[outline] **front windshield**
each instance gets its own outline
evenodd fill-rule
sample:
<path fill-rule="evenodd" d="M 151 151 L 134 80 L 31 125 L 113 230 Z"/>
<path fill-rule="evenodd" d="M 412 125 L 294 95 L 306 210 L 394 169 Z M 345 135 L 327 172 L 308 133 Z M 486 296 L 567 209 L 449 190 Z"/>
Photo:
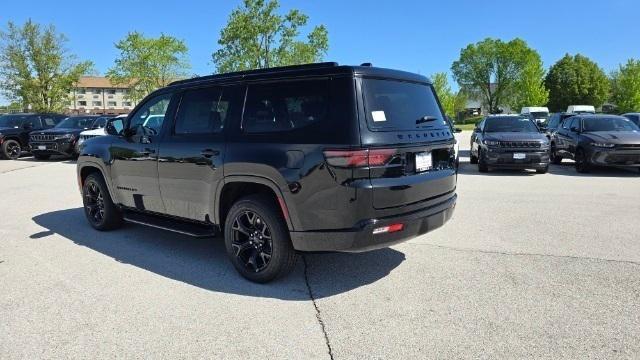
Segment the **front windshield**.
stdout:
<path fill-rule="evenodd" d="M 619 117 L 599 117 L 595 118 L 587 118 L 583 120 L 583 131 L 586 132 L 609 131 L 640 131 L 639 127 L 627 118 Z"/>
<path fill-rule="evenodd" d="M 519 117 L 497 117 L 493 118 L 489 118 L 485 120 L 484 132 L 496 133 L 501 132 L 538 132 L 537 128 L 529 118 Z"/>
<path fill-rule="evenodd" d="M 22 115 L 2 115 L 4 116 L 0 116 L 0 127 L 4 127 L 15 128 L 22 126 L 23 121 L 28 118 L 28 116 Z"/>
<path fill-rule="evenodd" d="M 95 117 L 88 117 L 76 116 L 74 117 L 69 117 L 65 119 L 56 126 L 56 128 L 82 129 L 86 129 L 90 128 L 96 119 Z"/>

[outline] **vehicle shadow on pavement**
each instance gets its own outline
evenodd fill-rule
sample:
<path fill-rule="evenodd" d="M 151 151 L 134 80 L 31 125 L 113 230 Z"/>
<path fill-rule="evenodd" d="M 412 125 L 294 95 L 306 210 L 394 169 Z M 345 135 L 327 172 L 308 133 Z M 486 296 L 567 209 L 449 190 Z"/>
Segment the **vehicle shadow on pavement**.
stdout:
<path fill-rule="evenodd" d="M 212 291 L 242 295 L 300 301 L 309 300 L 309 292 L 305 280 L 311 279 L 311 288 L 315 298 L 327 297 L 346 292 L 377 281 L 387 275 L 405 260 L 405 254 L 389 248 L 365 253 L 351 254 L 330 253 L 320 254 L 306 254 L 299 260 L 295 271 L 288 276 L 265 285 L 251 283 L 240 276 L 229 262 L 222 238 L 208 239 L 200 239 L 137 225 L 127 224 L 123 229 L 109 232 L 100 232 L 95 230 L 85 221 L 83 208 L 74 208 L 46 213 L 33 217 L 34 222 L 47 230 L 30 235 L 31 239 L 42 241 L 55 234 L 110 257 L 119 262 L 129 264 L 171 279 Z M 317 280 L 319 286 L 314 285 Z"/>
<path fill-rule="evenodd" d="M 629 168 L 601 167 L 593 167 L 589 173 L 579 173 L 576 171 L 574 162 L 570 161 L 564 161 L 558 165 L 551 165 L 549 169 L 549 173 L 555 175 L 582 177 L 640 177 L 640 173 L 637 169 Z"/>

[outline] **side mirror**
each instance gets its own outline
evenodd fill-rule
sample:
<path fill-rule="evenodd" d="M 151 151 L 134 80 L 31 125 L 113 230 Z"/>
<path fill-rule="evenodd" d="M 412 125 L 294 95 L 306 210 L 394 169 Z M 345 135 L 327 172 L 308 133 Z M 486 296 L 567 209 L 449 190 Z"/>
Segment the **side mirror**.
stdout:
<path fill-rule="evenodd" d="M 571 132 L 579 133 L 580 131 L 578 127 L 574 126 L 573 125 L 570 129 Z"/>
<path fill-rule="evenodd" d="M 457 127 L 454 128 L 454 133 L 461 133 L 462 131 L 462 129 Z"/>
<path fill-rule="evenodd" d="M 478 133 L 482 131 L 480 129 L 479 127 L 475 127 L 473 131 L 474 133 Z"/>
<path fill-rule="evenodd" d="M 109 135 L 111 135 L 118 136 L 123 134 L 124 126 L 124 122 L 122 118 L 117 118 L 109 121 L 108 122 L 105 127 L 105 132 Z"/>
<path fill-rule="evenodd" d="M 29 130 L 33 128 L 33 125 L 30 123 L 24 123 L 22 126 L 23 129 L 28 130 Z"/>

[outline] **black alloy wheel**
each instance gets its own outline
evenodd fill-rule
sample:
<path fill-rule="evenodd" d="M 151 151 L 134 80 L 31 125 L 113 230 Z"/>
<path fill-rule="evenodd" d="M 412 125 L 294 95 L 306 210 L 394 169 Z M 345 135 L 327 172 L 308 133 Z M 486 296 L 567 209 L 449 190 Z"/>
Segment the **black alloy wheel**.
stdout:
<path fill-rule="evenodd" d="M 15 160 L 19 158 L 21 154 L 22 150 L 20 143 L 15 140 L 7 140 L 3 145 L 3 152 L 4 156 L 8 159 Z"/>
<path fill-rule="evenodd" d="M 253 194 L 240 199 L 233 204 L 227 214 L 224 225 L 224 238 L 226 251 L 235 269 L 244 277 L 253 282 L 265 283 L 287 274 L 294 268 L 297 258 L 297 254 L 291 242 L 289 230 L 277 201 L 274 197 L 267 194 Z"/>
<path fill-rule="evenodd" d="M 575 159 L 575 163 L 576 171 L 580 173 L 586 173 L 590 171 L 590 164 L 583 149 L 580 148 L 576 150 Z"/>
<path fill-rule="evenodd" d="M 563 158 L 557 155 L 555 146 L 552 146 L 550 150 L 550 159 L 553 164 L 557 165 L 561 164 Z"/>
<path fill-rule="evenodd" d="M 104 196 L 100 188 L 96 182 L 90 181 L 86 186 L 85 195 L 85 210 L 89 221 L 95 224 L 100 224 L 104 221 L 105 213 L 105 209 Z"/>
<path fill-rule="evenodd" d="M 273 247 L 271 231 L 268 225 L 259 215 L 252 211 L 247 210 L 235 217 L 232 227 L 233 235 L 233 240 L 231 244 L 234 250 L 237 261 L 245 267 L 249 271 L 257 273 L 263 271 L 268 265 L 272 257 Z"/>
<path fill-rule="evenodd" d="M 94 173 L 87 176 L 83 183 L 82 191 L 83 195 L 83 204 L 86 217 L 92 227 L 98 230 L 103 231 L 115 229 L 119 227 L 123 224 L 123 218 L 122 213 L 113 202 L 111 198 L 106 184 L 100 173 Z"/>

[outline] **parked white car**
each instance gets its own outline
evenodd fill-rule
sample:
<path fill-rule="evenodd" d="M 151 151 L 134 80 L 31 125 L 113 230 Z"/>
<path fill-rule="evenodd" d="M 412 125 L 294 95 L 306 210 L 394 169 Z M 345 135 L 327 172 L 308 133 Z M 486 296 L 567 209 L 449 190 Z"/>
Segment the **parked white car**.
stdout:
<path fill-rule="evenodd" d="M 117 118 L 123 118 L 127 116 L 126 114 L 124 115 L 119 115 L 114 117 L 110 116 L 104 116 L 105 120 L 101 127 L 81 132 L 78 140 L 76 144 L 76 153 L 79 153 L 82 144 L 87 140 L 96 137 L 103 136 L 107 135 L 105 131 L 105 127 L 107 122 L 112 119 Z"/>

